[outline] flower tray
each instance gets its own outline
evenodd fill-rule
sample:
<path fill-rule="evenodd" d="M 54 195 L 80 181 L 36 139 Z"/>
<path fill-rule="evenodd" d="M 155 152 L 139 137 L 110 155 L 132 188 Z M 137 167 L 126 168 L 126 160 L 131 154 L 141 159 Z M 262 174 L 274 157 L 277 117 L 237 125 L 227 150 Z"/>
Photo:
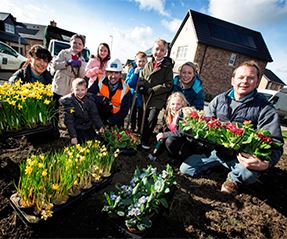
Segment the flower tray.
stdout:
<path fill-rule="evenodd" d="M 120 154 L 123 155 L 128 156 L 132 156 L 136 155 L 137 151 L 135 149 L 129 148 L 124 148 L 120 149 Z"/>
<path fill-rule="evenodd" d="M 8 138 L 19 138 L 23 136 L 35 136 L 41 134 L 54 134 L 52 133 L 56 130 L 55 129 L 52 125 L 49 125 L 45 126 L 39 126 L 34 128 L 28 129 L 26 129 L 15 131 L 6 132 L 2 134 L 0 134 L 0 141 L 3 141 L 7 139 Z"/>
<path fill-rule="evenodd" d="M 196 143 L 201 149 L 198 148 L 196 149 L 200 151 L 200 153 L 208 153 L 214 150 L 218 151 L 217 152 L 217 156 L 224 160 L 225 161 L 229 161 L 235 158 L 238 152 L 235 150 L 231 148 L 227 148 L 221 145 L 210 142 L 204 139 L 200 138 L 195 139 L 191 134 L 185 133 L 185 135 L 188 139 L 188 140 Z"/>
<path fill-rule="evenodd" d="M 34 214 L 34 208 L 24 208 L 19 205 L 20 198 L 17 192 L 10 196 L 10 204 L 16 213 L 25 225 L 29 227 L 34 227 L 32 226 L 38 225 L 46 222 L 39 216 Z M 66 203 L 61 205 L 55 205 L 53 209 L 53 214 L 57 214 L 64 209 L 69 207 L 74 204 L 78 201 L 83 199 L 91 193 L 95 191 L 98 191 L 106 186 L 111 182 L 112 176 L 111 176 L 103 178 L 100 182 L 93 183 L 93 185 L 91 188 L 82 190 L 80 194 L 76 196 L 70 197 Z M 54 217 L 47 219 L 50 220 Z"/>

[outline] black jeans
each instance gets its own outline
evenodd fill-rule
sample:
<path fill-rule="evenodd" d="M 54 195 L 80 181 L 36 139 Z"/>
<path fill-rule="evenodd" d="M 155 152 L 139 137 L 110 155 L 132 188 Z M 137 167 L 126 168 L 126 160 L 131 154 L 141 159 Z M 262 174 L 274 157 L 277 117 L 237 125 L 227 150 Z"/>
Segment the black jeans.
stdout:
<path fill-rule="evenodd" d="M 152 135 L 154 129 L 157 123 L 158 117 L 160 111 L 161 110 L 154 107 L 152 107 L 147 109 L 144 122 L 143 132 L 141 132 L 142 136 L 141 140 L 143 145 L 149 145 L 150 138 Z"/>
<path fill-rule="evenodd" d="M 143 108 L 141 107 L 137 107 L 135 104 L 135 108 L 134 106 L 132 113 L 131 111 L 131 130 L 135 131 L 137 127 L 138 132 L 139 130 L 140 132 L 141 128 L 143 113 Z"/>
<path fill-rule="evenodd" d="M 169 154 L 173 157 L 182 161 L 186 159 L 188 157 L 193 154 L 210 154 L 211 151 L 209 147 L 194 140 L 187 139 L 185 136 L 171 136 L 167 138 L 166 137 L 165 146 Z"/>

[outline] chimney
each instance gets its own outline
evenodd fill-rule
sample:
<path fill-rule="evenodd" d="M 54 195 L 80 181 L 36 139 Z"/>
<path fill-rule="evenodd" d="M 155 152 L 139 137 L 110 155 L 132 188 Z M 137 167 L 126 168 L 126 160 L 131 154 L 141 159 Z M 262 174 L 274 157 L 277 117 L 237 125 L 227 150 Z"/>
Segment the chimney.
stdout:
<path fill-rule="evenodd" d="M 50 20 L 50 25 L 54 27 L 57 27 L 57 23 L 53 20 L 51 22 Z"/>

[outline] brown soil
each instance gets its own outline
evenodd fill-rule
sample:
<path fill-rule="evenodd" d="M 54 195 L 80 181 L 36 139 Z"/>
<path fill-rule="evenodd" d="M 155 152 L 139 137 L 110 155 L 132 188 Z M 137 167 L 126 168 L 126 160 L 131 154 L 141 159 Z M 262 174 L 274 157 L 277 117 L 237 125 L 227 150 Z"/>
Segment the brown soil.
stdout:
<path fill-rule="evenodd" d="M 227 173 L 225 169 L 219 168 L 197 179 L 189 178 L 178 173 L 178 167 L 174 167 L 177 174 L 177 188 L 169 211 L 164 213 L 160 216 L 146 236 L 154 238 L 187 238 L 286 238 L 287 232 L 287 189 L 286 185 L 287 179 L 287 156 L 284 155 L 277 166 L 261 177 L 259 182 L 253 185 L 242 187 L 237 195 L 233 196 L 220 193 L 220 187 L 225 179 Z M 147 160 L 148 153 L 140 151 L 134 156 L 121 156 L 116 162 L 113 168 L 114 172 L 111 184 L 99 191 L 92 193 L 64 210 L 60 211 L 47 221 L 28 228 L 19 218 L 9 203 L 10 196 L 16 192 L 14 184 L 19 178 L 18 164 L 28 156 L 31 152 L 44 151 L 61 148 L 69 142 L 64 132 L 62 132 L 61 139 L 48 143 L 32 144 L 24 138 L 16 140 L 11 139 L 4 143 L 0 144 L 1 149 L 0 162 L 0 238 L 68 238 L 72 237 L 81 238 L 86 237 L 101 238 L 128 237 L 118 231 L 114 224 L 100 212 L 103 205 L 103 192 L 113 190 L 116 183 L 127 183 L 131 177 L 136 166 L 143 167 L 151 163 L 161 169 L 169 162 L 169 157 L 163 153 L 158 161 L 152 162 Z"/>

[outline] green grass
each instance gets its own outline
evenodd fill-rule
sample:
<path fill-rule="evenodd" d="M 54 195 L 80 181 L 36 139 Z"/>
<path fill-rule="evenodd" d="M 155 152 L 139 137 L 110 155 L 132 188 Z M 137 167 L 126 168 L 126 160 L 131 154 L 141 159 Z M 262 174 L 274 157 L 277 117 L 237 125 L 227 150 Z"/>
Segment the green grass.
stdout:
<path fill-rule="evenodd" d="M 287 141 L 287 131 L 282 131 L 282 136 L 283 134 L 284 141 Z"/>

